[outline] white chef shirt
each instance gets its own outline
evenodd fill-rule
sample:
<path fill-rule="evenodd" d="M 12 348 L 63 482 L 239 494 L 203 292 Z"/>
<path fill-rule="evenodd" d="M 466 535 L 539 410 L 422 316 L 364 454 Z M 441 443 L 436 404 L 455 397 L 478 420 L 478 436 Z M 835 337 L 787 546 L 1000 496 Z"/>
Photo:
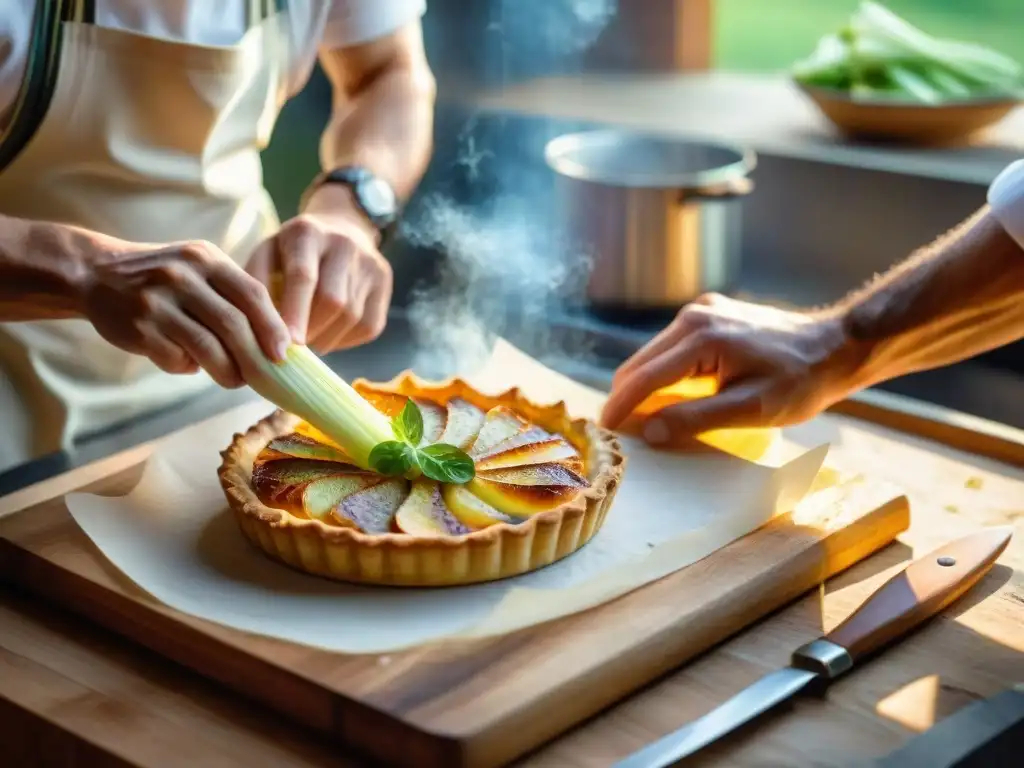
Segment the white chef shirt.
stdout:
<path fill-rule="evenodd" d="M 289 82 L 292 95 L 301 89 L 311 73 L 319 47 L 336 48 L 365 42 L 384 36 L 421 17 L 426 9 L 426 0 L 289 0 L 291 67 Z M 245 31 L 247 0 L 96 0 L 96 25 L 104 27 L 122 29 L 154 37 L 214 46 L 235 44 Z M 23 78 L 33 16 L 37 4 L 53 0 L 0 0 L 0 120 L 14 102 Z"/>
<path fill-rule="evenodd" d="M 1024 248 L 1024 158 L 1011 164 L 1001 172 L 989 187 L 987 198 L 993 214 L 1009 234 Z"/>

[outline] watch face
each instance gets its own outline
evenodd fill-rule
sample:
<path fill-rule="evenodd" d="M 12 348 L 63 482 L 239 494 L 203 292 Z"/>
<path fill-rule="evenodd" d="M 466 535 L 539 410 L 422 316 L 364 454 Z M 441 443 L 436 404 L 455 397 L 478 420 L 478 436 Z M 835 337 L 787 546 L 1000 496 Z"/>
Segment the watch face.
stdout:
<path fill-rule="evenodd" d="M 397 203 L 395 193 L 388 183 L 379 178 L 373 177 L 362 182 L 359 186 L 359 194 L 362 204 L 370 215 L 376 218 L 390 218 L 395 214 Z"/>

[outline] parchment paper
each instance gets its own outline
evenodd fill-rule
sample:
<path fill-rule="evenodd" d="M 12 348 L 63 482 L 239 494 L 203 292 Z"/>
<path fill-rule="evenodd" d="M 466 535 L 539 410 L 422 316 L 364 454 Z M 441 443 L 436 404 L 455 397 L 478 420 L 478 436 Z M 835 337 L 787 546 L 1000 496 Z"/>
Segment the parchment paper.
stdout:
<path fill-rule="evenodd" d="M 157 447 L 134 490 L 119 498 L 74 493 L 66 504 L 80 527 L 115 566 L 155 598 L 180 611 L 233 628 L 344 653 L 386 653 L 452 636 L 481 637 L 509 632 L 596 606 L 699 560 L 793 506 L 806 492 L 826 457 L 827 445 L 797 455 L 779 468 L 716 452 L 682 455 L 651 451 L 636 440 L 623 440 L 630 466 L 602 530 L 579 552 L 540 571 L 495 583 L 448 589 L 395 589 L 352 586 L 304 575 L 272 561 L 245 541 L 229 513 L 216 476 L 220 450 L 239 432 L 274 409 L 262 401 L 173 435 Z M 537 402 L 565 400 L 574 415 L 594 416 L 604 396 L 548 369 L 505 342 L 499 342 L 488 365 L 467 378 L 482 391 L 495 392 L 516 384 Z"/>

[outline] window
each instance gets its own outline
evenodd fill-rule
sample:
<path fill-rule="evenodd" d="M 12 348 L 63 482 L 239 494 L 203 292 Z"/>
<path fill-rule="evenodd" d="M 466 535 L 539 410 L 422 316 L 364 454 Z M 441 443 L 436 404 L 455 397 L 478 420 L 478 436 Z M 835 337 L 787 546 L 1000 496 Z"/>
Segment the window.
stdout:
<path fill-rule="evenodd" d="M 859 4 L 859 0 L 714 0 L 714 67 L 721 69 L 762 72 L 786 70 L 792 62 L 809 54 L 822 35 L 840 28 Z M 1024 2 L 1020 0 L 881 0 L 882 4 L 929 34 L 985 45 L 1024 62 Z"/>

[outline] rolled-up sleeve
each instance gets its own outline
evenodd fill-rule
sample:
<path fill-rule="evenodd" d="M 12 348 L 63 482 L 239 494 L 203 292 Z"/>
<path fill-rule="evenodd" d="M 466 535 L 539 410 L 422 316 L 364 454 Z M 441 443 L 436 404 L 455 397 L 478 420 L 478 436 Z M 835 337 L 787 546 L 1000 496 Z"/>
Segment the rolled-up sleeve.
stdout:
<path fill-rule="evenodd" d="M 993 214 L 1007 232 L 1012 237 L 1024 248 L 1024 158 L 1011 164 L 1001 172 L 989 187 L 987 198 Z"/>
<path fill-rule="evenodd" d="M 383 37 L 422 17 L 426 10 L 426 0 L 331 0 L 331 6 L 327 16 L 322 43 L 327 48 L 339 48 L 363 43 Z"/>

